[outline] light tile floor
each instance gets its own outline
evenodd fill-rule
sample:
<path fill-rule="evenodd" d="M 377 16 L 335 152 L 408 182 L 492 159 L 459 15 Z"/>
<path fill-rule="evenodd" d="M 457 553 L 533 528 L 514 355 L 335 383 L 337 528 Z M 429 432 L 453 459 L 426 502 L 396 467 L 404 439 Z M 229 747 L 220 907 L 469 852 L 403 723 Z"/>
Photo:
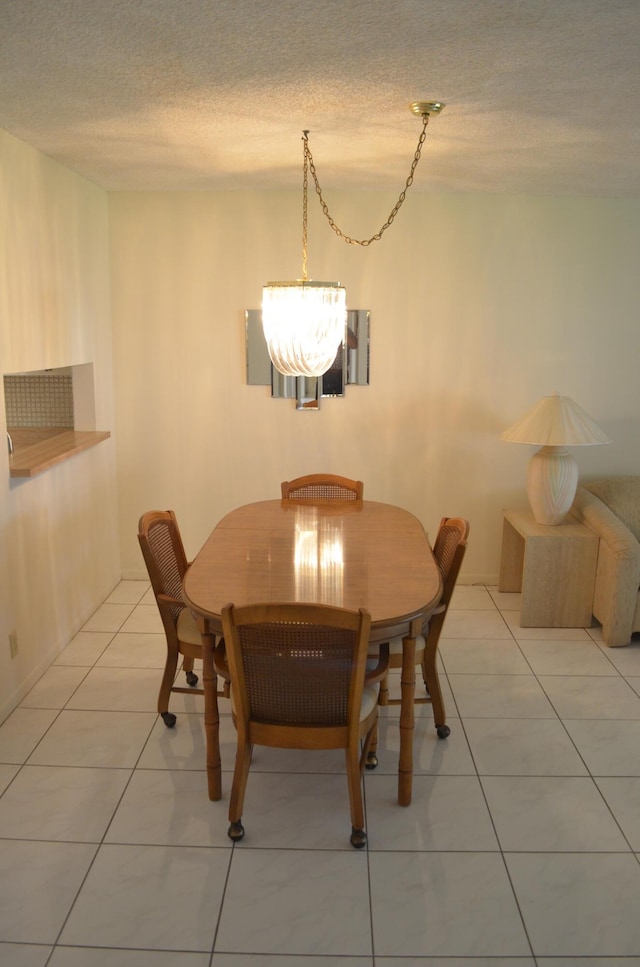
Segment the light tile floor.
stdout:
<path fill-rule="evenodd" d="M 233 847 L 227 836 L 227 809 L 236 738 L 224 700 L 222 704 L 223 801 L 207 800 L 201 696 L 173 695 L 178 724 L 171 731 L 156 717 L 155 706 L 165 647 L 160 619 L 146 582 L 122 582 L 0 728 L 0 964 L 4 967 L 470 967 L 627 967 L 640 964 L 640 641 L 612 651 L 601 643 L 599 629 L 519 629 L 517 597 L 478 587 L 458 587 L 441 642 L 441 669 L 451 736 L 437 739 L 428 706 L 417 707 L 413 803 L 406 810 L 396 806 L 398 708 L 384 710 L 380 727 L 379 769 L 364 776 L 369 847 L 360 853 L 350 848 L 347 792 L 341 753 L 300 753 L 256 748 L 244 813 L 246 839 Z"/>

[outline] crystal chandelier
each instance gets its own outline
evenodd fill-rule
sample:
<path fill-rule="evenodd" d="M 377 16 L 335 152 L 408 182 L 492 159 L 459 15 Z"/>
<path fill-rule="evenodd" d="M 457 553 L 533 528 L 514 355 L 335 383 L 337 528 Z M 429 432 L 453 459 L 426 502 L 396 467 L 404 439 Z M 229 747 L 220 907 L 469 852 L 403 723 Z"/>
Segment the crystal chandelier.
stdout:
<path fill-rule="evenodd" d="M 386 222 L 373 237 L 361 240 L 351 238 L 343 233 L 333 220 L 324 201 L 308 141 L 308 130 L 303 131 L 303 220 L 302 243 L 302 279 L 288 282 L 270 282 L 263 287 L 262 316 L 264 333 L 270 358 L 275 368 L 284 375 L 318 377 L 329 369 L 344 338 L 346 325 L 346 289 L 337 282 L 318 282 L 307 279 L 307 230 L 308 172 L 311 172 L 322 209 L 335 233 L 348 244 L 367 246 L 378 240 L 391 224 L 403 203 L 420 158 L 430 114 L 439 114 L 444 105 L 439 102 L 415 102 L 410 105 L 411 112 L 423 118 L 423 126 L 406 183 Z"/>

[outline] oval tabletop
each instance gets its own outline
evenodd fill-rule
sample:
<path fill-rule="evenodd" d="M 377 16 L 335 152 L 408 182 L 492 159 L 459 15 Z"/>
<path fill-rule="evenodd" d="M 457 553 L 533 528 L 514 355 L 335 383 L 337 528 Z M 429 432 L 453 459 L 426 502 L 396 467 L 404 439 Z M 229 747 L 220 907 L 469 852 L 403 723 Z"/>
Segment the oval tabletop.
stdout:
<path fill-rule="evenodd" d="M 184 581 L 184 599 L 193 611 L 216 622 L 226 604 L 242 605 L 268 601 L 324 603 L 353 610 L 363 607 L 370 611 L 373 626 L 387 629 L 429 613 L 441 595 L 441 577 L 422 525 L 414 515 L 398 507 L 380 502 L 306 503 L 272 499 L 239 507 L 220 520 L 189 568 Z"/>

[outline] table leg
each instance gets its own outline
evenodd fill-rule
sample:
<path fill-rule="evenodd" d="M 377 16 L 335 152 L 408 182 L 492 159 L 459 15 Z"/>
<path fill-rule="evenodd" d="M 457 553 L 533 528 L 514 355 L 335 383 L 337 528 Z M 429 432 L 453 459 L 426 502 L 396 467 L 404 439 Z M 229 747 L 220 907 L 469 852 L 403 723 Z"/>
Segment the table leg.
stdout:
<path fill-rule="evenodd" d="M 209 800 L 215 801 L 220 800 L 222 794 L 221 785 L 221 763 L 219 743 L 219 715 L 217 695 L 217 676 L 214 669 L 214 652 L 216 641 L 216 635 L 202 632 L 203 646 L 203 682 L 205 710 L 204 715 L 206 742 L 206 761 Z"/>
<path fill-rule="evenodd" d="M 415 688 L 415 666 L 416 640 L 413 627 L 410 634 L 403 638 L 403 658 L 401 678 L 400 744 L 398 783 L 398 801 L 401 806 L 408 806 L 411 802 L 412 793 L 413 761 L 414 710 Z"/>

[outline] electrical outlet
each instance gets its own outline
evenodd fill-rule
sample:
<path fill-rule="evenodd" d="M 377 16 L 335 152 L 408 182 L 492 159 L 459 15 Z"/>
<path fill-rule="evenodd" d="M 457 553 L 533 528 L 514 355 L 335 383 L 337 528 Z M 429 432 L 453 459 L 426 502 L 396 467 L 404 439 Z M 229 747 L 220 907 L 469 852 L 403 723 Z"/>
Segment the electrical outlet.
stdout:
<path fill-rule="evenodd" d="M 18 644 L 17 633 L 14 631 L 9 634 L 10 655 L 12 659 L 16 657 L 18 653 Z"/>

